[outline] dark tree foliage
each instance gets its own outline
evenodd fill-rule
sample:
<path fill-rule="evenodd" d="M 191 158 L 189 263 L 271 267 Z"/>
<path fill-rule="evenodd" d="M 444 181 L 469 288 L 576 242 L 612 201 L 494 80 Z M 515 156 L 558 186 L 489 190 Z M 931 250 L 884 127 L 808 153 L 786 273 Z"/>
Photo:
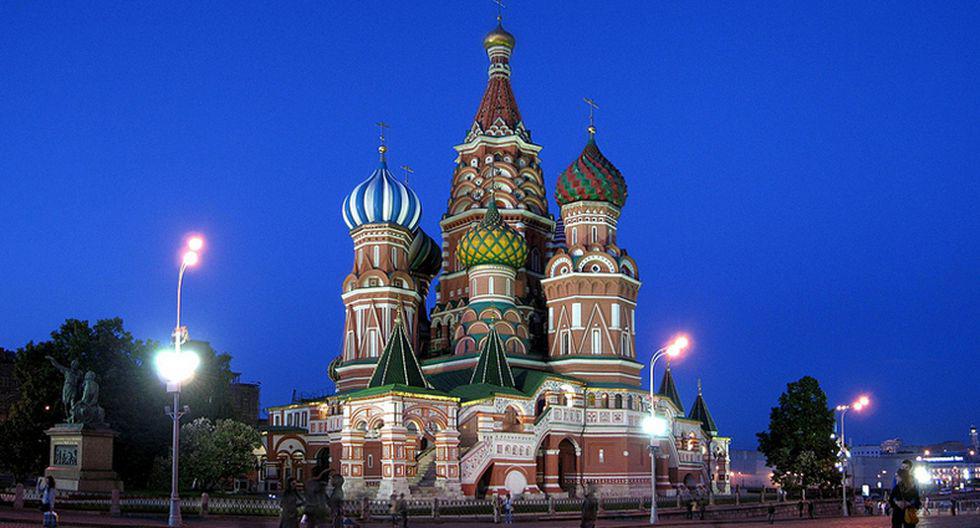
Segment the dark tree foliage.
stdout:
<path fill-rule="evenodd" d="M 78 358 L 81 369 L 96 371 L 101 389 L 100 403 L 105 409 L 107 421 L 119 434 L 115 444 L 115 468 L 129 488 L 140 488 L 146 486 L 154 459 L 168 453 L 171 421 L 162 411 L 170 400 L 154 369 L 153 356 L 162 347 L 156 343 L 137 340 L 124 329 L 122 319 L 116 318 L 97 321 L 93 326 L 86 321 L 69 319 L 44 342 L 28 344 L 16 352 L 15 374 L 20 384 L 20 396 L 12 408 L 9 419 L 0 426 L 0 469 L 10 470 L 19 480 L 41 473 L 47 464 L 48 439 L 43 431 L 66 418 L 60 399 L 63 378 L 45 358 L 48 354 L 64 364 Z M 185 420 L 203 416 L 214 419 L 231 416 L 230 383 L 232 379 L 229 355 L 216 353 L 206 342 L 191 342 L 184 346 L 200 354 L 201 362 L 197 376 L 184 387 L 181 404 L 191 405 L 191 413 Z"/>
<path fill-rule="evenodd" d="M 787 389 L 779 398 L 779 405 L 771 409 L 769 431 L 757 433 L 759 449 L 766 457 L 768 465 L 774 469 L 773 480 L 787 489 L 804 489 L 816 486 L 829 488 L 835 479 L 836 445 L 832 437 L 834 422 L 833 410 L 828 407 L 826 395 L 813 377 L 805 376 L 799 380 L 788 384 Z"/>

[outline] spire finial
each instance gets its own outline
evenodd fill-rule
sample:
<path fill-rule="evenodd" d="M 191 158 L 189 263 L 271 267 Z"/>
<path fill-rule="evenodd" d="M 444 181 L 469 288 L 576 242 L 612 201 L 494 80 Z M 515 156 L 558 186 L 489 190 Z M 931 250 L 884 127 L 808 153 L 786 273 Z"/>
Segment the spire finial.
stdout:
<path fill-rule="evenodd" d="M 378 151 L 380 155 L 380 159 L 383 163 L 385 160 L 385 154 L 387 150 L 385 134 L 385 129 L 391 126 L 383 121 L 380 121 L 375 124 L 379 127 L 379 136 L 380 144 L 378 148 Z"/>
<path fill-rule="evenodd" d="M 590 134 L 590 137 L 595 135 L 596 131 L 596 128 L 594 124 L 594 111 L 600 108 L 599 107 L 596 102 L 592 99 L 584 96 L 583 100 L 589 107 L 589 123 L 588 130 Z"/>
<path fill-rule="evenodd" d="M 498 25 L 502 25 L 502 11 L 505 6 L 502 0 L 490 0 L 497 5 L 497 17 Z"/>
<path fill-rule="evenodd" d="M 702 394 L 702 382 L 700 378 L 699 377 L 697 381 L 697 385 L 698 395 L 701 396 Z"/>
<path fill-rule="evenodd" d="M 404 178 L 404 182 L 407 186 L 409 183 L 409 175 L 414 174 L 414 171 L 410 166 L 406 165 L 402 165 L 401 168 L 405 173 Z"/>

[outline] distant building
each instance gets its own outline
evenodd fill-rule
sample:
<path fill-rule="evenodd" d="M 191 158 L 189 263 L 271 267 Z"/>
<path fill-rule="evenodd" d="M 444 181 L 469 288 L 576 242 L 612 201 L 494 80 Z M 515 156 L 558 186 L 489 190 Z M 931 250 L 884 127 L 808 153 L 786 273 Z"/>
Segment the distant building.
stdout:
<path fill-rule="evenodd" d="M 234 376 L 231 383 L 231 398 L 234 418 L 238 421 L 253 426 L 258 426 L 260 418 L 259 413 L 260 387 L 258 383 L 249 383 L 241 382 L 241 373 L 233 373 Z"/>
<path fill-rule="evenodd" d="M 765 455 L 755 450 L 730 449 L 730 455 L 732 480 L 730 485 L 745 488 L 775 487 L 772 479 L 773 469 L 767 465 Z"/>
<path fill-rule="evenodd" d="M 880 445 L 856 446 L 852 448 L 849 466 L 855 488 L 872 493 L 876 490 L 890 490 L 893 485 L 896 472 L 905 460 L 912 461 L 914 467 L 925 467 L 931 478 L 931 483 L 919 483 L 927 487 L 956 489 L 976 484 L 977 477 L 980 473 L 980 459 L 977 455 L 977 451 L 958 441 L 950 441 L 928 445 L 904 445 L 899 438 L 883 441 Z M 971 442 L 975 433 L 971 427 Z"/>

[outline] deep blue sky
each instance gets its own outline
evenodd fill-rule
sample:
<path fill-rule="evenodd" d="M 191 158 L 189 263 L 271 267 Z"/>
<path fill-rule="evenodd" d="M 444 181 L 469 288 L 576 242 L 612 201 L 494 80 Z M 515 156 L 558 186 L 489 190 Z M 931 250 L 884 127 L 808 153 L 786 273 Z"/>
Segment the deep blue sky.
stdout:
<path fill-rule="evenodd" d="M 833 404 L 869 391 L 875 402 L 870 414 L 850 417 L 848 427 L 857 441 L 963 439 L 976 414 L 976 374 L 980 369 L 980 187 L 979 11 L 974 2 L 759 2 L 753 3 L 515 2 L 505 12 L 505 26 L 517 36 L 512 77 L 522 114 L 542 152 L 549 188 L 586 142 L 584 95 L 598 100 L 599 145 L 630 182 L 619 239 L 642 266 L 638 348 L 647 354 L 679 329 L 691 333 L 697 346 L 674 369 L 688 406 L 700 376 L 715 420 L 739 447 L 752 447 L 785 383 L 810 373 L 821 381 Z M 458 2 L 222 3 L 101 2 L 70 10 L 60 3 L 7 2 L 0 4 L 0 304 L 0 345 L 11 349 L 44 337 L 64 319 L 121 316 L 137 336 L 165 340 L 171 329 L 177 253 L 185 232 L 202 231 L 211 243 L 201 266 L 187 277 L 185 316 L 191 335 L 229 353 L 246 380 L 261 381 L 264 405 L 286 402 L 292 388 L 309 391 L 326 389 L 325 366 L 341 346 L 340 282 L 351 267 L 351 244 L 338 209 L 345 193 L 370 173 L 376 161 L 376 120 L 388 120 L 392 164 L 415 167 L 414 186 L 424 201 L 423 227 L 433 233 L 448 197 L 455 145 L 464 139 L 485 85 L 487 60 L 480 39 L 494 24 L 495 7 L 486 0 Z"/>

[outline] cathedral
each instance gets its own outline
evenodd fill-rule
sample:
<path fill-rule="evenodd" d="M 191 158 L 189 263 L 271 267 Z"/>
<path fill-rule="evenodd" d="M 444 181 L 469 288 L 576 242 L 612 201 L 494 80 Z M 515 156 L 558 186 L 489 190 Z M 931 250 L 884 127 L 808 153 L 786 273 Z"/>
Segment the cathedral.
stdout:
<path fill-rule="evenodd" d="M 390 173 L 383 140 L 376 170 L 350 190 L 341 209 L 353 243 L 353 270 L 343 279 L 344 331 L 337 354 L 327 370 L 337 389 L 333 395 L 269 408 L 260 479 L 267 490 L 279 489 L 287 478 L 308 479 L 328 469 L 343 476 L 346 496 L 388 499 L 393 492 L 413 497 L 478 498 L 493 494 L 576 496 L 593 483 L 605 494 L 649 495 L 654 473 L 658 494 L 671 495 L 709 488 L 716 493 L 730 492 L 729 438 L 720 436 L 699 388 L 688 413 L 668 366 L 653 399 L 640 382 L 643 368 L 635 347 L 637 295 L 641 284 L 639 267 L 620 243 L 617 224 L 628 198 L 626 178 L 600 150 L 592 124 L 583 150 L 560 175 L 554 192 L 559 214 L 550 211 L 539 151 L 521 116 L 510 81 L 515 38 L 499 23 L 482 41 L 489 59 L 488 82 L 472 123 L 457 150 L 447 208 L 440 219 L 441 244 L 419 227 L 423 206 L 413 189 Z M 641 424 L 652 408 L 670 425 L 655 451 Z M 435 277 L 434 307 L 426 302 Z"/>

